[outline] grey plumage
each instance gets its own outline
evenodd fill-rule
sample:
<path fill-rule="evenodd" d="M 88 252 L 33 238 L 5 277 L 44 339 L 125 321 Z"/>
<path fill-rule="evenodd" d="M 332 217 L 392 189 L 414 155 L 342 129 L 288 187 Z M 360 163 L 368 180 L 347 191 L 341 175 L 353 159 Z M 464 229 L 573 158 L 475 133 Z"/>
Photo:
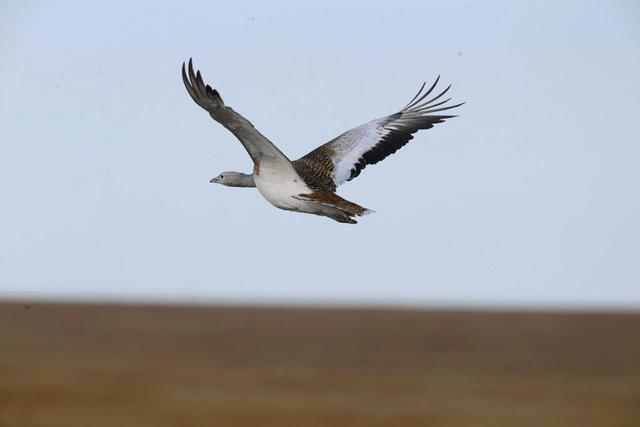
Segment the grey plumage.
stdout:
<path fill-rule="evenodd" d="M 257 130 L 255 128 L 252 123 L 230 107 L 225 105 L 217 90 L 212 89 L 209 85 L 205 85 L 202 79 L 200 72 L 194 73 L 191 58 L 188 65 L 188 78 L 184 63 L 182 69 L 182 76 L 184 84 L 190 96 L 197 104 L 208 112 L 213 119 L 221 124 L 236 136 L 242 144 L 254 162 L 259 162 L 262 157 L 267 157 L 279 161 L 289 163 L 289 159 L 270 141 Z"/>

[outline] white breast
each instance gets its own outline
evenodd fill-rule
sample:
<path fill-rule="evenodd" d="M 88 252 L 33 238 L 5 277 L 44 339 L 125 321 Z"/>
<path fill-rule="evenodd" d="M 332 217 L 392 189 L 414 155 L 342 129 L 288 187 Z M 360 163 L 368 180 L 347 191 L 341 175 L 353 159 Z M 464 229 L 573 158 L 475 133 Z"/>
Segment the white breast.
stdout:
<path fill-rule="evenodd" d="M 305 203 L 292 197 L 301 194 L 307 194 L 313 192 L 292 168 L 284 170 L 276 165 L 272 165 L 267 162 L 262 162 L 259 167 L 254 168 L 254 179 L 256 187 L 262 196 L 273 205 L 281 209 L 299 211 Z"/>

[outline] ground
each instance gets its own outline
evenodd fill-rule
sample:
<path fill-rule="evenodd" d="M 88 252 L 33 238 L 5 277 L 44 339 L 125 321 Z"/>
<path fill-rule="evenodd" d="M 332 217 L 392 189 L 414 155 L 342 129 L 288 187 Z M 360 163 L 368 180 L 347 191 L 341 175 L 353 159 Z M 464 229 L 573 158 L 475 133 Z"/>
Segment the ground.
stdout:
<path fill-rule="evenodd" d="M 0 427 L 45 426 L 279 426 L 582 426 L 640 426 L 640 314 L 586 313 L 539 313 L 407 310 L 186 307 L 0 303 Z"/>

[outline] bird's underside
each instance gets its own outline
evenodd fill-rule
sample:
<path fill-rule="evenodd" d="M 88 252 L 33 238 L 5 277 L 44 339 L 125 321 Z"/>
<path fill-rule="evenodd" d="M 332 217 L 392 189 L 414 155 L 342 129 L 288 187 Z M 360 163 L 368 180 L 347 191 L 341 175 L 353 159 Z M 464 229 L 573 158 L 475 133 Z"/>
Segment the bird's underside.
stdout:
<path fill-rule="evenodd" d="M 190 59 L 187 72 L 184 63 L 182 69 L 183 83 L 194 101 L 209 113 L 212 118 L 224 126 L 238 138 L 252 159 L 254 164 L 252 176 L 235 172 L 227 172 L 211 180 L 228 186 L 248 187 L 255 186 L 264 198 L 280 209 L 326 216 L 342 223 L 357 223 L 354 218 L 367 214 L 370 210 L 342 198 L 335 193 L 337 187 L 343 183 L 357 177 L 366 166 L 377 163 L 407 144 L 417 130 L 430 128 L 453 115 L 434 115 L 434 113 L 454 108 L 463 104 L 445 105 L 450 99 L 440 100 L 448 90 L 450 86 L 437 95 L 427 99 L 439 81 L 439 77 L 427 91 L 424 83 L 416 96 L 402 109 L 396 113 L 364 124 L 346 132 L 295 161 L 291 161 L 246 119 L 224 103 L 218 92 L 203 82 L 200 72 L 195 73 Z"/>

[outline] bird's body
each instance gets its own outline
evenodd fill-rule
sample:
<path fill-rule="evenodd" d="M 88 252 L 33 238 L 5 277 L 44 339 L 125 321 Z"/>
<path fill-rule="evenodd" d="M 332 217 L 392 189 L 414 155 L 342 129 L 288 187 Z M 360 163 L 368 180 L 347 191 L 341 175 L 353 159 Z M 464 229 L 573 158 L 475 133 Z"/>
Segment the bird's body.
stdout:
<path fill-rule="evenodd" d="M 297 212 L 313 214 L 330 217 L 339 222 L 353 223 L 351 216 L 360 216 L 368 211 L 368 210 L 345 200 L 330 192 L 316 192 L 306 184 L 303 178 L 296 171 L 283 170 L 276 165 L 270 165 L 267 161 L 266 165 L 261 163 L 259 167 L 255 167 L 253 177 L 256 188 L 265 199 L 277 208 Z M 322 199 L 323 195 L 327 200 Z"/>
<path fill-rule="evenodd" d="M 236 136 L 244 146 L 254 163 L 253 175 L 236 172 L 224 172 L 210 181 L 233 187 L 255 187 L 268 202 L 280 209 L 325 216 L 344 223 L 357 223 L 353 218 L 372 212 L 335 194 L 337 186 L 358 176 L 367 164 L 375 164 L 405 145 L 418 129 L 426 129 L 453 116 L 428 114 L 457 107 L 462 104 L 435 108 L 446 103 L 449 99 L 434 104 L 449 88 L 430 100 L 424 101 L 434 88 L 438 80 L 423 94 L 424 85 L 408 105 L 399 112 L 367 123 L 348 131 L 297 160 L 291 161 L 273 144 L 255 129 L 251 123 L 224 103 L 217 91 L 203 83 L 200 72 L 194 73 L 191 61 L 189 61 L 188 76 L 183 63 L 182 75 L 184 83 L 193 100 Z"/>
<path fill-rule="evenodd" d="M 263 197 L 273 205 L 281 209 L 296 211 L 302 210 L 304 203 L 293 197 L 297 195 L 312 192 L 295 170 L 283 170 L 276 165 L 269 164 L 269 162 L 265 162 L 255 167 L 253 177 L 255 185 L 257 189 Z"/>

